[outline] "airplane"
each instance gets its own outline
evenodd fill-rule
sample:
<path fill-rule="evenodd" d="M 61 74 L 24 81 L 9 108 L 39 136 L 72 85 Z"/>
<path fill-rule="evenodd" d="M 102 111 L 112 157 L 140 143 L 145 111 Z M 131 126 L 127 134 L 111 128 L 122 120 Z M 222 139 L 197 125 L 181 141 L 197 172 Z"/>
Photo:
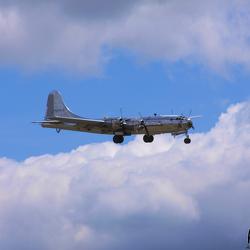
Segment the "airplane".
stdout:
<path fill-rule="evenodd" d="M 154 114 L 153 116 L 143 117 L 141 115 L 137 117 L 110 117 L 112 118 L 105 117 L 102 119 L 90 119 L 79 116 L 70 111 L 63 101 L 61 94 L 55 90 L 48 94 L 47 106 L 44 120 L 32 123 L 39 123 L 44 128 L 55 128 L 58 133 L 62 130 L 68 130 L 93 133 L 114 135 L 113 140 L 114 143 L 122 143 L 124 140 L 124 136 L 128 136 L 136 134 L 144 134 L 143 139 L 144 143 L 151 143 L 154 139 L 154 135 L 158 134 L 169 133 L 174 137 L 183 134 L 187 134 L 183 142 L 188 145 L 191 141 L 188 134 L 188 130 L 192 128 L 194 129 L 192 120 L 201 116 L 186 117 L 183 115 L 160 115 Z"/>

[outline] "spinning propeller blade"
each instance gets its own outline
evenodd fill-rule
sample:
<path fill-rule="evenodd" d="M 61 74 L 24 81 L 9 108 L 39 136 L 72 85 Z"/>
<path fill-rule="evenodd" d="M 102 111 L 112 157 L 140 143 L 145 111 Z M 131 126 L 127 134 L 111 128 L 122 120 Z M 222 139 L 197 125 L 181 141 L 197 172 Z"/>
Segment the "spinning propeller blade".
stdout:
<path fill-rule="evenodd" d="M 189 118 L 192 112 L 192 108 L 191 107 L 189 114 Z"/>
<path fill-rule="evenodd" d="M 187 118 L 191 120 L 192 119 L 198 118 L 203 116 L 204 115 L 200 115 L 198 116 L 194 116 Z"/>
<path fill-rule="evenodd" d="M 141 123 L 137 131 L 137 134 L 139 130 L 144 129 L 145 129 L 147 135 L 149 136 L 149 133 L 147 128 L 146 123 L 149 119 L 151 116 L 150 116 L 145 120 L 147 121 L 144 121 L 141 115 L 140 110 L 138 110 L 139 116 L 140 114 L 141 119 L 140 123 Z"/>
<path fill-rule="evenodd" d="M 195 129 L 194 125 L 193 127 L 193 122 L 190 120 L 197 118 L 202 117 L 202 115 L 196 116 L 191 116 L 193 117 L 190 116 L 192 112 L 192 108 L 191 107 L 188 118 L 186 119 L 189 121 L 189 125 L 194 131 Z"/>
<path fill-rule="evenodd" d="M 124 126 L 126 123 L 124 119 L 123 120 L 122 107 L 121 105 L 120 108 L 121 118 L 119 119 L 120 125 L 123 129 L 124 127 Z"/>

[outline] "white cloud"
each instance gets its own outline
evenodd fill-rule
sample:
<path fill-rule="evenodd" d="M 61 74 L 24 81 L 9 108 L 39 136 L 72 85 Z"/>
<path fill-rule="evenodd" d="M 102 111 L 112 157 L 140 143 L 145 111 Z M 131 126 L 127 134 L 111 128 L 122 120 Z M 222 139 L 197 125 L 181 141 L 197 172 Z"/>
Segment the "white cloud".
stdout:
<path fill-rule="evenodd" d="M 45 67 L 56 67 L 71 70 L 83 71 L 87 74 L 96 74 L 102 65 L 106 63 L 112 54 L 112 48 L 131 51 L 136 55 L 148 60 L 166 60 L 171 61 L 186 60 L 205 64 L 215 71 L 224 73 L 228 66 L 242 65 L 248 71 L 250 66 L 249 55 L 249 19 L 250 5 L 248 1 L 226 0 L 199 1 L 195 0 L 187 1 L 183 0 L 157 1 L 112 1 L 91 1 L 65 1 L 36 1 L 35 3 L 28 1 L 0 1 L 0 49 L 1 57 L 0 62 L 4 64 L 18 64 L 29 69 Z M 103 53 L 103 46 L 107 46 L 111 51 Z"/>
<path fill-rule="evenodd" d="M 250 223 L 248 191 L 250 186 L 250 135 L 249 131 L 250 121 L 250 101 L 230 106 L 225 114 L 221 115 L 215 127 L 205 134 L 191 134 L 192 144 L 185 145 L 182 138 L 173 139 L 168 135 L 157 136 L 152 144 L 144 144 L 140 135 L 126 145 L 116 145 L 110 142 L 82 146 L 68 153 L 61 153 L 57 155 L 44 155 L 37 157 L 31 157 L 22 162 L 18 162 L 4 158 L 0 158 L 0 240 L 2 249 L 19 249 L 23 248 L 48 249 L 159 249 L 184 247 L 186 241 L 193 250 L 202 248 L 206 239 L 205 249 L 221 249 L 221 246 L 228 249 L 235 249 L 245 244 L 245 236 Z"/>

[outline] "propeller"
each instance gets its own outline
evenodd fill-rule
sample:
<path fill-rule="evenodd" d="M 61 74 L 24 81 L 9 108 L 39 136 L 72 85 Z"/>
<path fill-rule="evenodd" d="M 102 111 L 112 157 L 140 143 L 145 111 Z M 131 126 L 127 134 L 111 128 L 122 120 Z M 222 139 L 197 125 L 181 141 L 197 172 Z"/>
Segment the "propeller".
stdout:
<path fill-rule="evenodd" d="M 194 125 L 193 127 L 193 122 L 190 120 L 197 118 L 202 117 L 202 115 L 198 116 L 192 116 L 191 118 L 192 109 L 191 107 L 189 114 L 189 116 L 187 117 L 184 116 L 182 112 L 180 112 L 180 115 L 186 120 L 187 120 L 189 127 L 190 128 L 191 128 L 195 130 Z M 177 124 L 181 124 L 181 120 L 180 122 Z"/>
<path fill-rule="evenodd" d="M 200 115 L 198 116 L 194 116 L 187 118 L 191 120 L 192 119 L 198 118 L 203 116 L 204 115 Z"/>
<path fill-rule="evenodd" d="M 193 127 L 193 122 L 190 120 L 197 118 L 202 117 L 202 115 L 196 116 L 192 116 L 191 118 L 192 109 L 191 107 L 189 114 L 189 117 L 187 118 L 190 128 L 194 129 L 195 131 L 194 125 Z"/>
<path fill-rule="evenodd" d="M 192 121 L 188 119 L 188 123 L 189 127 L 193 129 L 194 130 L 195 130 L 195 126 L 194 128 L 193 123 Z"/>
<path fill-rule="evenodd" d="M 120 106 L 121 117 L 123 117 L 122 110 L 122 106 Z"/>
<path fill-rule="evenodd" d="M 188 116 L 189 118 L 192 112 L 192 108 L 191 107 L 189 114 L 190 115 Z"/>
<path fill-rule="evenodd" d="M 123 118 L 122 110 L 122 106 L 120 106 L 121 117 L 119 118 L 120 126 L 123 127 L 126 123 L 124 119 Z"/>
<path fill-rule="evenodd" d="M 141 115 L 140 110 L 138 110 L 138 112 L 141 118 L 140 124 L 138 129 L 137 132 L 138 134 L 138 130 L 139 131 L 143 129 L 145 129 L 147 135 L 149 136 L 149 133 L 147 128 L 146 123 L 151 116 L 150 116 L 145 120 L 147 121 L 144 121 Z"/>

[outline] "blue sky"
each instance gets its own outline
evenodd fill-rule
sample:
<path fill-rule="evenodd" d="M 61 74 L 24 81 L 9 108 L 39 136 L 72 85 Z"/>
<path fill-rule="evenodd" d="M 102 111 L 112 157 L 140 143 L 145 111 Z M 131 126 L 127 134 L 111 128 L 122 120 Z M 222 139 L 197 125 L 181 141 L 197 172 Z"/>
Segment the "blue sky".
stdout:
<path fill-rule="evenodd" d="M 120 106 L 122 106 L 124 116 L 137 116 L 139 109 L 144 116 L 155 114 L 171 114 L 171 107 L 176 115 L 181 113 L 188 115 L 191 107 L 193 116 L 203 114 L 203 118 L 195 120 L 195 131 L 189 132 L 208 132 L 218 120 L 219 115 L 223 112 L 232 104 L 245 101 L 249 99 L 248 85 L 249 74 L 241 70 L 230 71 L 230 78 L 219 75 L 201 65 L 191 65 L 182 61 L 173 63 L 165 62 L 151 62 L 142 64 L 136 61 L 135 57 L 111 51 L 114 55 L 102 71 L 102 76 L 94 77 L 83 77 L 61 72 L 57 70 L 45 72 L 33 72 L 29 74 L 16 68 L 6 67 L 1 68 L 1 82 L 4 83 L 1 95 L 3 117 L 5 122 L 1 124 L 1 133 L 3 149 L 0 155 L 20 161 L 32 156 L 48 153 L 55 154 L 61 152 L 67 152 L 83 144 L 102 142 L 107 140 L 112 141 L 112 136 L 76 133 L 69 131 L 62 131 L 59 135 L 53 129 L 44 129 L 29 122 L 43 120 L 45 111 L 48 93 L 54 89 L 60 91 L 67 106 L 75 113 L 85 117 L 94 118 L 101 118 L 105 116 L 120 116 Z M 135 137 L 126 137 L 126 143 Z"/>
<path fill-rule="evenodd" d="M 250 68 L 249 21 L 250 5 L 248 1 L 228 0 L 154 1 L 142 0 L 131 1 L 101 0 L 90 1 L 81 0 L 39 0 L 33 3 L 29 1 L 3 0 L 0 4 L 0 94 L 1 114 L 0 135 L 0 239 L 1 249 L 96 249 L 175 249 L 184 248 L 193 249 L 236 250 L 246 248 L 246 235 L 250 224 L 248 191 L 250 187 L 249 157 L 250 153 L 250 105 L 249 94 Z M 138 116 L 138 109 L 143 116 L 158 114 L 171 114 L 171 107 L 176 114 L 188 115 L 192 107 L 192 115 L 204 115 L 194 121 L 195 130 L 190 130 L 191 144 L 185 145 L 181 136 L 174 139 L 169 134 L 156 136 L 153 144 L 145 144 L 140 136 L 126 137 L 122 146 L 112 143 L 112 136 L 66 131 L 57 132 L 53 129 L 46 129 L 30 122 L 43 120 L 48 96 L 52 90 L 58 90 L 67 106 L 78 115 L 89 118 L 120 116 L 120 105 L 124 116 Z"/>

